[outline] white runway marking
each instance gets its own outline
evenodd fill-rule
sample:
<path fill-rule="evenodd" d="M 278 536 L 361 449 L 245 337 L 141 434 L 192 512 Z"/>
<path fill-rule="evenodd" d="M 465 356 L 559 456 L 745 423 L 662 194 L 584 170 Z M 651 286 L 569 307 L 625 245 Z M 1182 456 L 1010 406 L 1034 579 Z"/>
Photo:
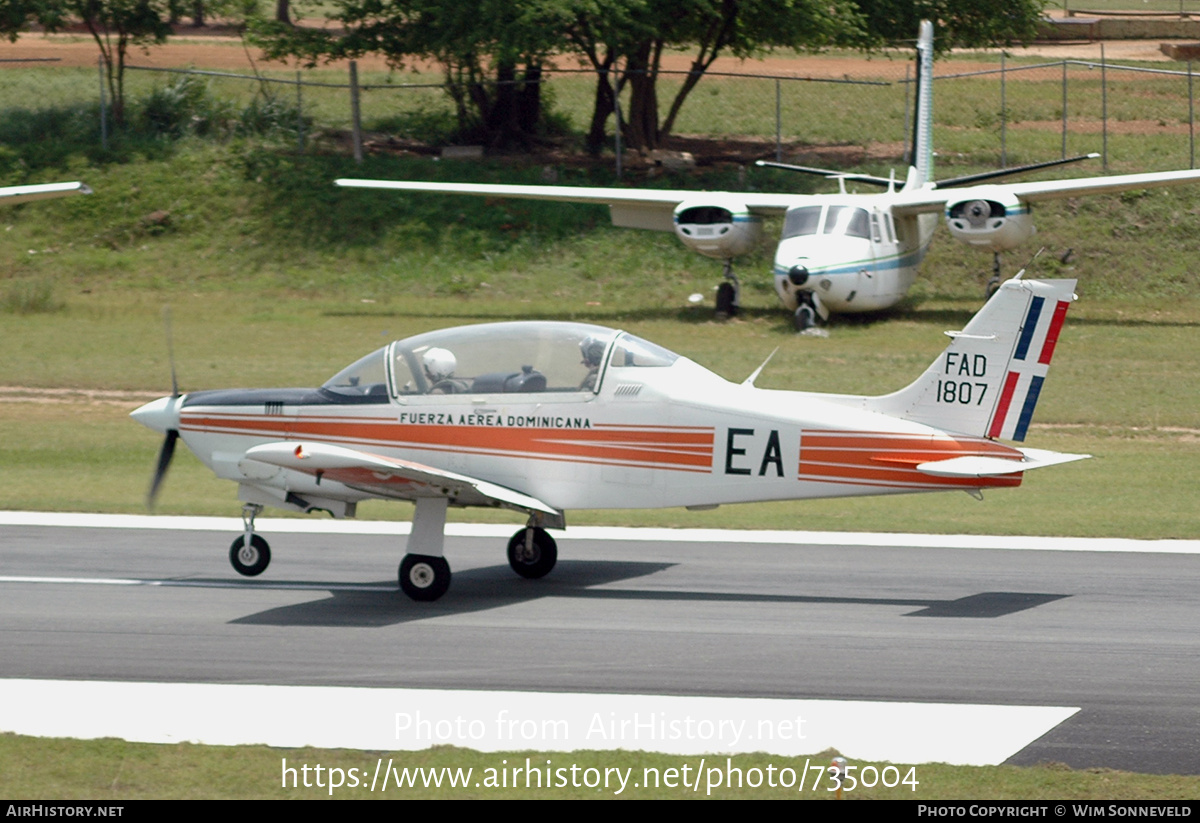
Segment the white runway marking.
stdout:
<path fill-rule="evenodd" d="M 308 746 L 406 752 L 448 743 L 481 751 L 645 750 L 686 755 L 764 752 L 781 756 L 805 756 L 833 747 L 849 758 L 907 764 L 942 762 L 963 765 L 997 765 L 1076 713 L 1078 708 L 603 694 L 168 683 L 94 682 L 0 679 L 0 730 L 34 736 L 90 739 L 108 737 L 151 743 L 195 742 L 216 745 L 264 744 L 281 747 Z"/>
<path fill-rule="evenodd" d="M 762 530 L 756 531 L 708 529 L 635 528 L 580 526 L 568 528 L 564 534 L 569 538 L 593 540 L 628 540 L 660 542 L 718 542 L 788 545 L 879 546 L 941 548 L 971 548 L 1019 550 L 1083 551 L 1200 554 L 1200 540 L 1141 540 L 1125 538 L 1099 538 L 909 534 Z M 222 531 L 240 533 L 243 529 L 241 518 L 27 512 L 0 512 L 0 526 L 43 526 L 97 528 Z M 255 530 L 267 535 L 274 533 L 409 535 L 411 523 L 402 521 L 311 520 L 259 518 Z M 509 538 L 518 525 L 448 523 L 445 531 L 448 536 Z"/>

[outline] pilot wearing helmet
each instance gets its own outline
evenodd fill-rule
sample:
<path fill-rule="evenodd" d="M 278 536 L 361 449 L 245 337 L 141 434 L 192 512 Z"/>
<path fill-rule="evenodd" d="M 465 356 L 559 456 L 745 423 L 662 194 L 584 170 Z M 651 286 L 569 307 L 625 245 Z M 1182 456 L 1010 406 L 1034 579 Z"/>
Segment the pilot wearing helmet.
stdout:
<path fill-rule="evenodd" d="M 581 341 L 579 345 L 583 364 L 588 368 L 588 372 L 579 387 L 580 390 L 595 391 L 600 367 L 607 344 L 604 339 L 590 335 Z"/>
<path fill-rule="evenodd" d="M 427 350 L 422 357 L 422 363 L 429 386 L 428 394 L 453 394 L 466 391 L 466 381 L 452 379 L 457 366 L 457 361 L 455 355 L 445 348 L 435 347 Z"/>

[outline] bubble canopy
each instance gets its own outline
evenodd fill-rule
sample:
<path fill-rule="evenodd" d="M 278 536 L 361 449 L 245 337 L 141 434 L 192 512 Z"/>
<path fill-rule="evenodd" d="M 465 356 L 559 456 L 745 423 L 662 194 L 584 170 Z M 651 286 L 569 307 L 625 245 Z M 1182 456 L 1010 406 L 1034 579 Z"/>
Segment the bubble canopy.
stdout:
<path fill-rule="evenodd" d="M 355 399 L 378 398 L 377 402 L 385 402 L 387 398 L 420 395 L 556 392 L 597 392 L 606 368 L 650 368 L 671 366 L 678 358 L 677 354 L 628 333 L 590 324 L 541 321 L 473 325 L 434 331 L 399 340 L 367 355 L 339 372 L 322 386 L 325 391 Z"/>

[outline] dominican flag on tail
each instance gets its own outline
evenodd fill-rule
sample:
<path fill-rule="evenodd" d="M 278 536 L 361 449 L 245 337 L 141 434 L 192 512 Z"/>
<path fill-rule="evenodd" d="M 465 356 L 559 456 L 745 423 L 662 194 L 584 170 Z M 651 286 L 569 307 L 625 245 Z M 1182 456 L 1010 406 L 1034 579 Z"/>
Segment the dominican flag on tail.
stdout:
<path fill-rule="evenodd" d="M 1025 280 L 1017 276 L 1004 284 L 960 332 L 946 332 L 952 342 L 918 379 L 899 392 L 865 400 L 866 408 L 954 433 L 993 439 L 1024 441 L 1070 304 L 1074 299 L 1075 280 Z"/>
<path fill-rule="evenodd" d="M 1049 304 L 1046 297 L 1033 295 L 1003 385 L 987 434 L 988 438 L 1024 441 L 1069 305 L 1069 300 L 1058 299 Z"/>

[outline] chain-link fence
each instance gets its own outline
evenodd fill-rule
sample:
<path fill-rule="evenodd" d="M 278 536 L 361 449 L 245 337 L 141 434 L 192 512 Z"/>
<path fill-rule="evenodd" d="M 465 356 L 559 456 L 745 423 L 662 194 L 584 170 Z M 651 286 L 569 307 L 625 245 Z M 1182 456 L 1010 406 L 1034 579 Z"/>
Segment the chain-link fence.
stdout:
<path fill-rule="evenodd" d="M 935 143 L 942 163 L 996 167 L 1093 152 L 1100 153 L 1105 168 L 1151 170 L 1195 166 L 1195 83 L 1191 64 L 1167 63 L 1163 68 L 1071 60 L 1036 63 L 995 54 L 940 62 L 935 79 Z M 735 142 L 743 155 L 805 163 L 828 158 L 855 165 L 894 165 L 903 159 L 911 126 L 915 85 L 909 60 L 820 57 L 796 60 L 802 72 L 775 75 L 714 73 L 705 76 L 690 94 L 674 124 L 673 141 L 694 153 L 728 154 L 728 145 Z M 274 106 L 277 123 L 293 123 L 298 149 L 304 149 L 316 131 L 368 151 L 381 142 L 433 151 L 455 133 L 456 113 L 445 83 L 435 74 L 358 73 L 334 68 L 249 74 L 130 66 L 130 71 L 146 77 L 130 85 L 135 94 L 153 94 L 186 76 L 204 81 L 208 94 L 241 112 Z M 552 121 L 565 133 L 584 133 L 590 121 L 598 77 L 587 71 L 553 71 L 542 77 L 542 99 Z M 662 73 L 657 84 L 661 119 L 687 73 Z M 621 156 L 619 136 L 610 117 L 607 130 L 614 162 Z M 628 90 L 621 97 L 622 108 L 628 104 Z"/>

